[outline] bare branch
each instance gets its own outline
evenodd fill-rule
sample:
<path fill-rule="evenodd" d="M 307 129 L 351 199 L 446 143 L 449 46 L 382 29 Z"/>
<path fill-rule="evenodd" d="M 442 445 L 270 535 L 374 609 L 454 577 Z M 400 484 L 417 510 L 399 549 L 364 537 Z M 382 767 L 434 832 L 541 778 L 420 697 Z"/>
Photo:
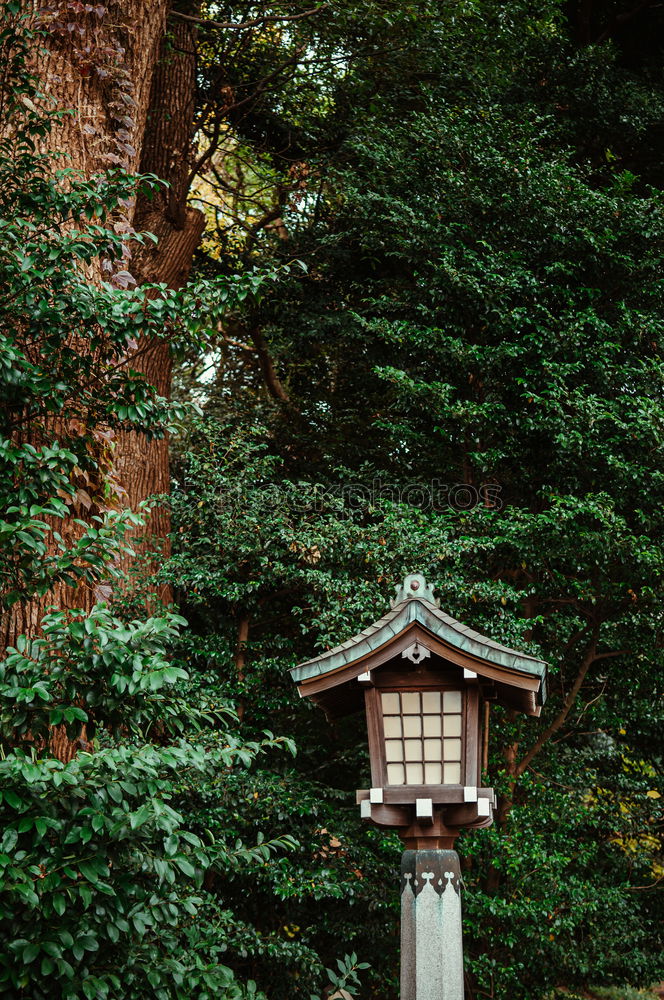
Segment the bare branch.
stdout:
<path fill-rule="evenodd" d="M 222 323 L 220 321 L 217 325 L 218 331 L 221 335 L 225 343 L 231 346 L 236 347 L 244 351 L 254 353 L 256 352 L 256 348 L 253 346 L 238 340 L 231 337 L 224 328 Z"/>
<path fill-rule="evenodd" d="M 328 2 L 296 15 L 266 15 L 244 22 L 223 22 L 182 13 L 174 10 L 169 11 L 171 16 L 206 27 L 211 27 L 226 30 L 242 30 L 259 26 L 267 23 L 284 21 L 291 22 L 298 21 L 316 15 L 329 7 Z"/>
<path fill-rule="evenodd" d="M 257 100 L 266 88 L 268 84 L 272 82 L 286 69 L 291 65 L 296 63 L 306 50 L 306 46 L 299 46 L 291 57 L 286 60 L 273 71 L 265 77 L 255 83 L 253 91 L 246 97 L 225 109 L 225 115 L 227 116 L 232 112 L 236 112 L 247 104 Z"/>
<path fill-rule="evenodd" d="M 623 655 L 624 651 L 597 654 L 597 644 L 599 632 L 599 626 L 595 625 L 593 631 L 588 650 L 582 661 L 573 684 L 564 700 L 561 710 L 551 723 L 541 734 L 516 767 L 514 772 L 516 779 L 522 775 L 535 757 L 551 738 L 562 726 L 566 720 L 574 704 L 591 665 L 599 660 L 614 656 Z"/>
<path fill-rule="evenodd" d="M 277 374 L 268 350 L 268 345 L 260 328 L 256 327 L 250 331 L 251 337 L 255 345 L 261 370 L 266 387 L 272 397 L 284 403 L 290 403 L 290 398 L 283 386 Z"/>
<path fill-rule="evenodd" d="M 255 83 L 254 88 L 246 97 L 229 105 L 225 105 L 214 117 L 212 134 L 206 149 L 193 164 L 188 180 L 189 185 L 205 163 L 212 158 L 219 145 L 219 137 L 222 123 L 230 118 L 231 114 L 236 115 L 239 110 L 247 105 L 254 106 L 269 84 L 273 82 L 283 72 L 289 67 L 296 64 L 305 51 L 306 46 L 299 46 L 293 54 L 268 75 Z"/>
<path fill-rule="evenodd" d="M 664 876 L 661 876 L 651 883 L 646 885 L 632 886 L 625 886 L 623 891 L 648 891 L 655 888 L 660 885 L 661 882 L 664 881 Z"/>

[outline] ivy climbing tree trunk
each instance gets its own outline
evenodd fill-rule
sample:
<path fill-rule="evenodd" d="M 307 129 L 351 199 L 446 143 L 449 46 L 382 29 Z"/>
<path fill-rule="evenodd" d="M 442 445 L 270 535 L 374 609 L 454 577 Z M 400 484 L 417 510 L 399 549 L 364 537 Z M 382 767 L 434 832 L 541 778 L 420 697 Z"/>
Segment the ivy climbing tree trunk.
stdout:
<path fill-rule="evenodd" d="M 48 134 L 49 150 L 65 154 L 67 165 L 87 176 L 112 167 L 120 167 L 131 172 L 137 170 L 140 164 L 153 75 L 166 25 L 169 0 L 126 0 L 96 5 L 92 13 L 74 11 L 72 4 L 61 1 L 47 5 L 35 5 L 34 23 L 46 30 L 46 44 L 35 48 L 34 69 L 40 79 L 44 94 L 57 108 L 71 112 L 60 117 L 60 125 Z"/>
<path fill-rule="evenodd" d="M 44 35 L 35 46 L 32 69 L 38 78 L 46 105 L 65 111 L 43 141 L 43 153 L 57 153 L 56 166 L 70 168 L 87 179 L 106 169 L 118 167 L 135 172 L 140 162 L 153 73 L 165 27 L 169 0 L 156 0 L 148 5 L 140 0 L 123 0 L 110 7 L 98 4 L 93 13 L 75 13 L 68 2 L 56 2 L 44 8 L 34 2 L 31 25 L 44 30 Z M 92 607 L 97 597 L 90 588 L 69 588 L 57 585 L 48 594 L 15 604 L 0 624 L 0 647 L 7 648 L 22 634 L 34 635 L 48 607 Z M 66 540 L 75 536 L 75 519 L 88 517 L 91 506 L 82 494 L 82 502 L 72 503 L 70 522 L 61 531 Z M 19 430 L 21 442 L 42 443 L 44 432 L 26 423 Z M 111 467 L 107 441 L 100 443 L 100 469 Z M 94 503 L 96 488 L 102 489 L 102 483 L 76 483 Z M 72 428 L 62 427 L 54 417 L 52 439 L 65 438 Z M 131 226 L 130 209 L 118 216 L 117 226 Z M 102 281 L 101 268 L 88 274 L 91 281 Z"/>
<path fill-rule="evenodd" d="M 115 231 L 148 230 L 157 234 L 159 246 L 126 260 L 126 271 L 110 276 L 119 283 L 163 282 L 173 289 L 185 282 L 203 229 L 203 215 L 186 207 L 193 120 L 195 83 L 195 27 L 177 22 L 167 44 L 166 26 L 170 0 L 130 0 L 79 6 L 60 0 L 44 7 L 32 6 L 32 24 L 45 33 L 34 49 L 32 70 L 38 76 L 45 103 L 65 112 L 43 142 L 43 153 L 57 153 L 56 166 L 68 167 L 87 180 L 108 169 L 156 173 L 171 185 L 152 201 L 127 202 L 118 208 Z M 68 521 L 53 526 L 69 544 L 77 540 L 81 524 L 113 503 L 134 508 L 150 494 L 168 492 L 168 440 L 148 440 L 143 434 L 127 433 L 98 435 L 94 460 L 98 475 L 73 482 L 79 492 L 70 504 Z M 0 623 L 0 645 L 6 649 L 20 634 L 35 635 L 48 608 L 90 610 L 102 594 L 92 586 L 70 587 L 57 583 L 48 593 L 14 605 Z M 139 344 L 135 354 L 127 359 L 127 366 L 144 374 L 161 396 L 168 396 L 172 370 L 166 329 L 164 340 Z M 54 417 L 51 424 L 37 428 L 26 421 L 20 431 L 22 441 L 42 445 L 49 439 L 62 441 L 88 430 L 82 421 L 79 427 Z M 52 733 L 51 750 L 64 761 L 73 758 L 80 741 L 71 742 L 61 726 Z M 156 510 L 147 526 L 147 534 L 167 542 L 168 518 L 162 508 Z M 110 279 L 99 261 L 84 273 L 91 284 Z"/>

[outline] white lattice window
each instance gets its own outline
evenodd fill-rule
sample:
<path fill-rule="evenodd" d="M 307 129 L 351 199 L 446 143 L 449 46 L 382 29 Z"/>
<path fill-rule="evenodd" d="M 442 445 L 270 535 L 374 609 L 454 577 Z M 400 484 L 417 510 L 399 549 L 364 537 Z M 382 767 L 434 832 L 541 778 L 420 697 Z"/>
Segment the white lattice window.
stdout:
<path fill-rule="evenodd" d="M 381 700 L 388 785 L 421 785 L 460 784 L 462 772 L 462 692 L 457 690 L 414 692 L 381 692 Z"/>

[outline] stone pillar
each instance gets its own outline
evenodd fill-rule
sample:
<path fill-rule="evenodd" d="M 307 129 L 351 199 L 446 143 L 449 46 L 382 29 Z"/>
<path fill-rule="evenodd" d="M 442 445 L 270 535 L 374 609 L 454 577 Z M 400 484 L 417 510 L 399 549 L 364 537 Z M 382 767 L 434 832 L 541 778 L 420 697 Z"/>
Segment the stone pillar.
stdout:
<path fill-rule="evenodd" d="M 459 857 L 453 850 L 407 850 L 402 855 L 401 878 L 401 1000 L 464 1000 L 463 963 Z"/>

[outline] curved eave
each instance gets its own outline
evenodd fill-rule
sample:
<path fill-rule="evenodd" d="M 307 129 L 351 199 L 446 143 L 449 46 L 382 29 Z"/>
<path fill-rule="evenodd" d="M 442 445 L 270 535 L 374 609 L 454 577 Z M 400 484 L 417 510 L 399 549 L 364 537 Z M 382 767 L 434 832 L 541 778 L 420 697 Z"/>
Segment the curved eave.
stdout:
<path fill-rule="evenodd" d="M 321 655 L 291 669 L 291 675 L 298 684 L 303 695 L 314 689 L 331 688 L 349 681 L 367 669 L 367 661 L 385 660 L 392 647 L 395 655 L 404 647 L 412 632 L 419 632 L 417 624 L 439 644 L 439 652 L 457 661 L 467 659 L 469 666 L 480 674 L 497 679 L 497 673 L 504 684 L 521 687 L 526 678 L 530 680 L 529 686 L 536 690 L 538 703 L 542 704 L 546 697 L 545 682 L 547 666 L 544 661 L 502 645 L 463 625 L 429 603 L 416 598 L 403 601 L 377 622 L 354 637 Z"/>

